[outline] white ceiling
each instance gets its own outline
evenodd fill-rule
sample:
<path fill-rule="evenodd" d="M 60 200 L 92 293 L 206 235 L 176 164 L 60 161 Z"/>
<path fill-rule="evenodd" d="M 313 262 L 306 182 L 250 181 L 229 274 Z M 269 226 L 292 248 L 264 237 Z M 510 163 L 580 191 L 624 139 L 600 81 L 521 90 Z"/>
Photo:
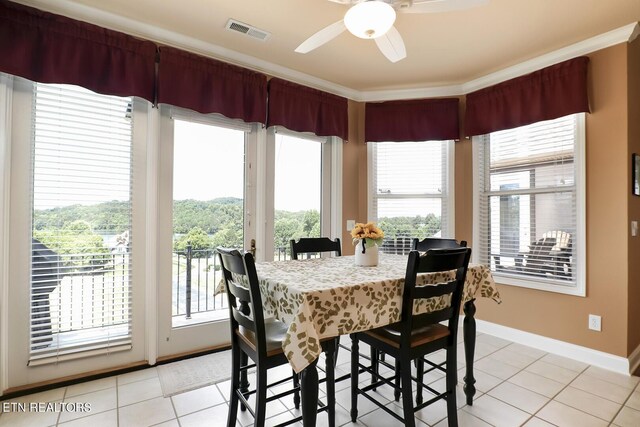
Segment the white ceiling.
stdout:
<path fill-rule="evenodd" d="M 442 87 L 461 84 L 638 21 L 640 17 L 640 0 L 490 0 L 488 4 L 465 10 L 434 14 L 399 14 L 395 25 L 403 36 L 407 51 L 407 59 L 392 64 L 380 53 L 372 40 L 360 40 L 347 32 L 308 54 L 295 54 L 294 49 L 313 33 L 342 18 L 348 7 L 326 0 L 17 0 L 21 3 L 223 59 L 274 75 L 293 76 L 293 80 L 326 81 L 326 86 L 342 88 L 339 93 Z M 224 29 L 229 17 L 272 33 L 266 43 Z"/>

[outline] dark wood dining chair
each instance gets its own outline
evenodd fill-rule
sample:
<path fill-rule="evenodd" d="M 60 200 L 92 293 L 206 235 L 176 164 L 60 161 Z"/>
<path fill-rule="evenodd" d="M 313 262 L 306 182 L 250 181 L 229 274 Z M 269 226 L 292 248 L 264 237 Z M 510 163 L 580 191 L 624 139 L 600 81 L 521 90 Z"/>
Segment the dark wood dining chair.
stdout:
<path fill-rule="evenodd" d="M 300 238 L 298 242 L 292 239 L 290 242 L 291 252 L 291 256 L 293 260 L 298 260 L 300 254 L 320 254 L 324 252 L 332 252 L 337 256 L 341 256 L 341 243 L 339 238 L 332 240 L 326 237 L 319 237 L 317 238 Z"/>
<path fill-rule="evenodd" d="M 422 240 L 416 238 L 412 238 L 411 246 L 411 250 L 416 250 L 420 252 L 425 252 L 430 249 L 457 248 L 463 248 L 467 247 L 467 241 L 463 240 L 459 242 L 457 240 L 450 238 L 441 238 L 429 237 Z M 415 362 L 418 369 L 418 378 L 422 381 L 424 364 L 416 360 Z M 421 398 L 419 393 L 417 396 L 417 403 L 421 403 Z M 397 401 L 399 398 L 399 392 L 396 390 L 395 396 Z M 446 362 L 442 362 L 441 364 L 443 367 Z M 424 360 L 428 363 L 432 363 L 426 359 Z M 383 356 L 380 360 L 384 360 Z"/>
<path fill-rule="evenodd" d="M 463 240 L 459 242 L 457 240 L 449 238 L 427 238 L 420 240 L 417 238 L 413 238 L 412 243 L 411 250 L 417 250 L 421 252 L 425 252 L 430 249 L 449 248 L 454 248 L 467 247 L 467 241 Z"/>
<path fill-rule="evenodd" d="M 317 238 L 300 238 L 298 242 L 292 239 L 290 242 L 291 252 L 291 256 L 293 260 L 298 260 L 300 255 L 307 254 L 307 256 L 314 254 L 320 255 L 321 253 L 328 252 L 333 252 L 335 256 L 341 256 L 341 243 L 339 238 L 332 240 L 326 237 L 319 237 Z M 334 356 L 334 362 L 337 362 L 338 353 L 341 346 L 343 348 L 349 352 L 349 348 L 341 344 L 340 343 L 340 336 L 335 339 L 336 350 Z"/>
<path fill-rule="evenodd" d="M 358 413 L 358 396 L 363 395 L 406 426 L 415 427 L 415 412 L 441 399 L 445 399 L 447 403 L 447 415 L 449 427 L 457 427 L 456 386 L 457 342 L 458 320 L 464 284 L 471 252 L 467 247 L 454 249 L 432 249 L 422 255 L 417 251 L 410 252 L 406 271 L 400 322 L 372 330 L 352 334 L 351 399 L 352 397 L 351 418 L 355 423 Z M 424 356 L 441 349 L 446 350 L 446 363 L 444 367 L 434 364 L 432 369 L 443 369 L 446 373 L 446 388 L 444 392 L 439 392 L 411 376 L 411 360 L 422 361 Z M 398 415 L 384 403 L 375 398 L 370 392 L 385 384 L 398 388 L 402 395 L 403 416 Z M 360 341 L 395 358 L 399 363 L 393 366 L 372 357 L 370 366 L 366 366 L 360 362 L 358 351 Z M 414 314 L 414 300 L 425 299 L 450 295 L 451 301 L 450 306 L 428 313 Z M 433 285 L 416 286 L 417 274 L 422 273 L 448 272 L 455 269 L 455 279 Z M 424 388 L 435 396 L 431 399 L 413 406 L 412 383 L 415 379 L 417 383 L 417 392 L 421 393 Z M 372 384 L 365 386 L 359 383 L 359 371 L 368 372 L 376 379 Z M 385 377 L 379 374 L 378 363 L 382 363 L 392 369 L 393 376 Z M 400 385 L 396 381 L 398 374 L 400 378 Z M 446 326 L 439 322 L 448 321 Z"/>
<path fill-rule="evenodd" d="M 248 252 L 242 255 L 238 250 L 218 247 L 216 250 L 218 254 L 228 297 L 230 316 L 232 364 L 231 389 L 227 427 L 236 427 L 238 404 L 241 403 L 254 416 L 255 426 L 264 426 L 266 413 L 266 403 L 293 394 L 299 395 L 300 390 L 298 377 L 295 373 L 291 377 L 267 384 L 267 369 L 290 364 L 281 347 L 286 335 L 287 327 L 284 323 L 271 318 L 265 319 L 262 309 L 262 300 L 253 256 Z M 329 339 L 321 342 L 326 358 L 327 405 L 319 402 L 318 412 L 325 410 L 328 414 L 328 426 L 335 427 L 334 353 L 335 349 L 335 339 Z M 241 374 L 256 367 L 256 385 L 254 390 L 244 390 L 241 386 Z M 293 387 L 289 390 L 267 397 L 267 388 L 293 380 Z M 251 409 L 248 400 L 252 394 L 256 395 L 255 408 Z M 281 426 L 302 420 L 302 415 L 294 419 L 277 425 Z M 255 363 L 251 364 L 243 362 L 243 354 Z M 299 409 L 299 398 L 294 398 L 296 408 Z"/>

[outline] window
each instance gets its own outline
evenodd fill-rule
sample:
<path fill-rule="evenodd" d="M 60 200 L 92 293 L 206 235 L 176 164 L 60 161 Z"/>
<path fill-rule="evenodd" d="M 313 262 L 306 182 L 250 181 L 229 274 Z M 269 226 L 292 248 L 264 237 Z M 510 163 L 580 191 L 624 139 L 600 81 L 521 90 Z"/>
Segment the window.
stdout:
<path fill-rule="evenodd" d="M 513 129 L 495 132 L 479 137 L 477 143 L 478 174 L 477 187 L 477 211 L 475 227 L 477 232 L 475 253 L 479 262 L 490 265 L 496 276 L 508 277 L 507 283 L 568 293 L 581 294 L 580 273 L 581 259 L 578 249 L 582 243 L 582 219 L 583 206 L 580 189 L 583 184 L 581 155 L 583 142 L 583 115 L 572 115 Z"/>
<path fill-rule="evenodd" d="M 173 114 L 173 168 L 172 287 L 172 323 L 174 327 L 225 318 L 229 315 L 225 295 L 215 295 L 214 290 L 216 285 L 222 278 L 219 272 L 218 259 L 214 251 L 215 247 L 243 248 L 245 233 L 245 134 L 251 130 L 251 125 L 224 127 L 225 121 L 199 116 L 193 112 L 182 115 Z"/>
<path fill-rule="evenodd" d="M 133 238 L 131 231 L 132 214 L 132 99 L 100 95 L 79 87 L 63 85 L 34 84 L 32 213 L 31 266 L 31 327 L 30 364 L 34 365 L 63 359 L 73 354 L 99 351 L 106 348 L 112 351 L 131 347 L 131 254 Z"/>
<path fill-rule="evenodd" d="M 290 239 L 297 240 L 302 237 L 321 237 L 321 231 L 322 171 L 322 162 L 323 142 L 318 138 L 311 138 L 279 131 L 275 135 L 274 233 L 274 258 L 277 260 L 290 258 Z"/>
<path fill-rule="evenodd" d="M 453 237 L 453 216 L 452 141 L 424 141 L 422 142 L 383 142 L 369 143 L 371 170 L 371 219 L 376 220 L 385 233 L 385 238 L 381 249 L 388 253 L 406 253 L 410 248 L 411 238 L 440 237 Z"/>

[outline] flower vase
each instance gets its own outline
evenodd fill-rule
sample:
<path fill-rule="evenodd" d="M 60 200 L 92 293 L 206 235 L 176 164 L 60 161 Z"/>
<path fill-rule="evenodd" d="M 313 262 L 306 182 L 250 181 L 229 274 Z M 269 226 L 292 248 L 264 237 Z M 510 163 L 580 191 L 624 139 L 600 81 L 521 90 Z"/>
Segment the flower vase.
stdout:
<path fill-rule="evenodd" d="M 361 239 L 358 243 L 355 248 L 355 266 L 378 266 L 378 246 L 375 244 L 370 245 L 370 246 L 366 244 L 366 239 Z"/>

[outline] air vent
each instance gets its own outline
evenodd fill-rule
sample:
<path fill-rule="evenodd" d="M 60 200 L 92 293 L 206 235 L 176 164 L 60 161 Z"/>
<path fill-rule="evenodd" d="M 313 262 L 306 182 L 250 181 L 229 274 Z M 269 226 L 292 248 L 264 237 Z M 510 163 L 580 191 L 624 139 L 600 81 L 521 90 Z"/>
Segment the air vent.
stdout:
<path fill-rule="evenodd" d="M 263 41 L 266 41 L 271 35 L 270 33 L 265 31 L 230 18 L 225 27 L 229 30 L 238 32 L 250 37 Z"/>

